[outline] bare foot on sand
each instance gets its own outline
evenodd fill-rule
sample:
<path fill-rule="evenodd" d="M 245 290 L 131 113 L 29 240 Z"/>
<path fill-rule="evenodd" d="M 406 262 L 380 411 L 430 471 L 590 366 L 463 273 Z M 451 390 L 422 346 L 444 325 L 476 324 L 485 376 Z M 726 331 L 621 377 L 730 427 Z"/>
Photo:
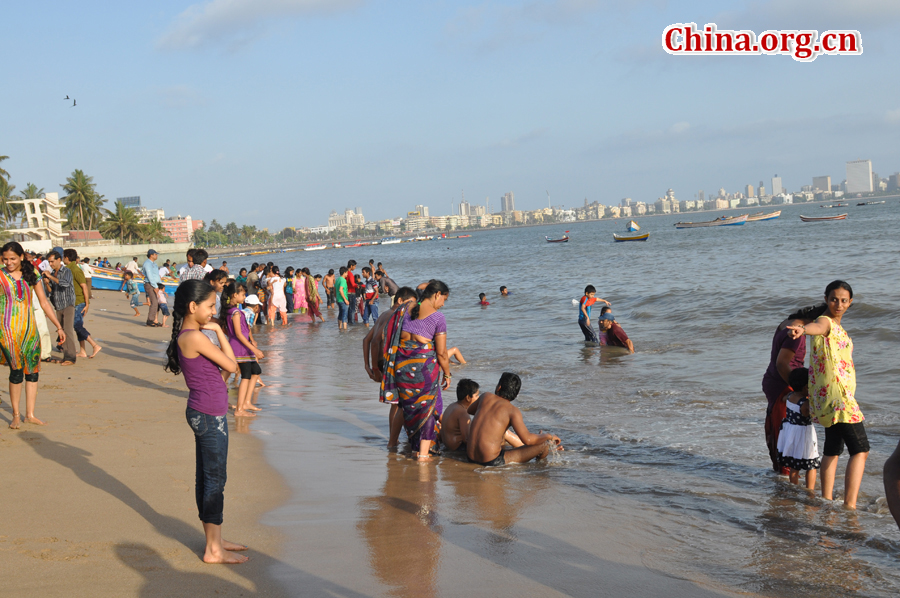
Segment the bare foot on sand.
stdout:
<path fill-rule="evenodd" d="M 234 554 L 226 550 L 220 553 L 207 550 L 204 555 L 203 561 L 208 564 L 240 564 L 248 561 L 249 557 L 242 555 Z"/>
<path fill-rule="evenodd" d="M 232 551 L 242 551 L 247 550 L 248 547 L 240 544 L 234 543 L 226 540 L 222 540 L 222 545 L 225 550 Z"/>
<path fill-rule="evenodd" d="M 245 408 L 245 409 L 253 411 L 262 411 L 262 409 L 254 405 L 247 405 Z"/>
<path fill-rule="evenodd" d="M 31 417 L 27 417 L 23 420 L 27 423 L 29 423 L 37 425 L 46 425 L 46 423 L 33 416 L 29 416 Z"/>
<path fill-rule="evenodd" d="M 76 357 L 87 358 L 88 356 L 85 351 L 81 351 L 75 354 Z"/>
<path fill-rule="evenodd" d="M 134 316 L 132 317 L 138 317 L 142 314 L 138 313 L 136 313 L 132 315 Z"/>
<path fill-rule="evenodd" d="M 64 361 L 59 365 L 64 366 L 69 366 L 74 365 L 74 362 L 70 361 Z"/>
<path fill-rule="evenodd" d="M 96 356 L 102 349 L 102 347 L 98 346 L 97 346 L 89 357 L 90 358 L 92 358 Z"/>
<path fill-rule="evenodd" d="M 256 414 L 248 411 L 246 410 L 235 410 L 234 416 L 239 417 L 256 417 Z"/>
<path fill-rule="evenodd" d="M 12 419 L 9 425 L 10 430 L 11 429 L 19 429 L 20 427 L 20 418 L 19 414 L 14 413 L 12 417 Z"/>

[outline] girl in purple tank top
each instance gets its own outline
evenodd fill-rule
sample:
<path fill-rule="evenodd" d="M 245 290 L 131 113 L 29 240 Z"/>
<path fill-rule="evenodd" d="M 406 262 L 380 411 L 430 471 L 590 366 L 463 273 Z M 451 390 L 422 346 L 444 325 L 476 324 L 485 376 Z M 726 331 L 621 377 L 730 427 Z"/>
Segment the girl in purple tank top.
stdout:
<path fill-rule="evenodd" d="M 194 433 L 196 461 L 196 502 L 206 537 L 206 547 L 203 561 L 209 563 L 242 563 L 248 559 L 231 551 L 247 550 L 245 546 L 222 540 L 222 529 L 228 442 L 228 428 L 226 418 L 228 407 L 227 388 L 220 371 L 235 373 L 238 369 L 233 350 L 219 323 L 211 319 L 215 316 L 216 293 L 210 283 L 200 280 L 186 280 L 179 285 L 174 297 L 172 338 L 166 352 L 167 362 L 165 369 L 175 374 L 183 373 L 189 392 L 186 413 L 186 418 Z M 203 333 L 204 329 L 216 333 L 220 347 L 215 346 Z"/>
<path fill-rule="evenodd" d="M 260 408 L 252 404 L 251 397 L 261 374 L 261 368 L 257 360 L 265 356 L 257 347 L 249 326 L 240 308 L 246 298 L 246 288 L 242 285 L 233 281 L 225 286 L 221 298 L 221 315 L 219 321 L 220 325 L 226 332 L 237 363 L 240 370 L 241 380 L 238 390 L 238 399 L 235 413 L 235 417 L 253 417 Z"/>

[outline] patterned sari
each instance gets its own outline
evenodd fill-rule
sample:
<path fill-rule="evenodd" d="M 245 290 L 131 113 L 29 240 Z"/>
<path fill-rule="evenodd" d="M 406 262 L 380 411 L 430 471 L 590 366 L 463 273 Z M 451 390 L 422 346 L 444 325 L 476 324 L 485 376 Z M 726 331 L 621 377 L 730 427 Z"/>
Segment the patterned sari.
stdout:
<path fill-rule="evenodd" d="M 418 451 L 420 440 L 436 440 L 439 429 L 436 407 L 440 391 L 441 372 L 433 342 L 421 343 L 413 339 L 401 341 L 402 324 L 409 307 L 405 305 L 396 310 L 385 328 L 384 372 L 380 395 L 380 402 L 392 404 L 399 404 L 403 411 L 404 423 L 413 451 Z"/>
<path fill-rule="evenodd" d="M 306 276 L 306 282 L 305 286 L 306 292 L 306 298 L 310 316 L 312 321 L 315 322 L 316 318 L 321 316 L 318 306 L 319 302 L 320 302 L 317 288 L 317 284 L 315 280 L 312 276 Z"/>

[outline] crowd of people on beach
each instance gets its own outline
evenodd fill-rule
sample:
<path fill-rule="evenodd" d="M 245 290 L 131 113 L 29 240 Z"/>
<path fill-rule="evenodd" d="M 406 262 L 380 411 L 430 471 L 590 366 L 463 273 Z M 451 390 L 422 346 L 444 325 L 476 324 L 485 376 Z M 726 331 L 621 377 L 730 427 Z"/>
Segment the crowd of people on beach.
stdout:
<path fill-rule="evenodd" d="M 487 468 L 545 458 L 564 447 L 556 434 L 530 432 L 515 402 L 523 383 L 517 374 L 505 371 L 491 392 L 481 392 L 479 382 L 464 377 L 455 384 L 456 401 L 444 406 L 442 393 L 452 387 L 451 359 L 466 363 L 458 347 L 449 347 L 447 322 L 441 310 L 451 293 L 445 282 L 433 279 L 414 286 L 399 286 L 374 259 L 359 270 L 354 260 L 324 275 L 312 274 L 309 268 L 256 263 L 232 275 L 225 260 L 215 269 L 205 249 L 190 249 L 181 267 L 170 261 L 158 266 L 159 254 L 151 248 L 140 267 L 136 258 L 121 267 L 122 287 L 137 316 L 147 306 L 146 327 L 165 327 L 170 315 L 172 328 L 165 369 L 183 375 L 189 392 L 185 417 L 196 438 L 196 505 L 207 536 L 205 561 L 237 563 L 247 559 L 233 553 L 246 548 L 222 539 L 229 410 L 238 418 L 253 417 L 260 409 L 251 399 L 261 380 L 263 355 L 253 334 L 261 326 L 289 326 L 288 314 L 308 315 L 310 326 L 325 322 L 323 311 L 335 310 L 339 331 L 359 325 L 368 329 L 362 343 L 364 371 L 379 387 L 379 401 L 388 405 L 388 447 L 398 447 L 404 428 L 413 458 L 424 463 L 443 453 Z M 774 470 L 813 491 L 820 468 L 822 497 L 832 500 L 838 459 L 846 444 L 850 455 L 845 474 L 843 505 L 855 509 L 869 447 L 861 411 L 855 397 L 856 383 L 852 354 L 853 344 L 841 322 L 854 300 L 848 283 L 837 280 L 826 287 L 824 304 L 796 311 L 777 326 L 762 387 L 768 401 L 765 424 L 766 442 Z M 4 313 L 3 361 L 10 366 L 11 429 L 23 422 L 43 424 L 34 414 L 41 360 L 73 365 L 79 357 L 94 357 L 102 350 L 83 326 L 90 304 L 92 267 L 108 268 L 108 259 L 81 260 L 75 250 L 57 248 L 44 255 L 28 254 L 14 241 L 2 246 L 4 268 L 0 271 L 0 313 Z M 589 284 L 577 304 L 579 326 L 587 344 L 619 346 L 634 354 L 634 345 L 613 316 L 611 304 Z M 891 510 L 900 521 L 900 446 L 885 466 L 885 486 Z M 824 454 L 820 457 L 814 423 L 825 427 Z M 229 405 L 228 382 L 235 375 L 237 404 Z M 602 302 L 597 332 L 592 325 L 592 306 Z M 19 412 L 23 385 L 27 396 L 24 421 Z M 51 343 L 47 320 L 57 328 L 57 342 Z M 175 284 L 179 282 L 171 302 L 164 283 Z M 63 354 L 60 360 L 48 355 L 54 345 Z M 807 352 L 804 336 L 809 336 L 809 366 L 803 366 Z M 490 306 L 485 293 L 479 294 L 479 306 Z M 140 300 L 139 275 L 143 280 L 144 300 Z M 381 299 L 388 299 L 388 309 L 380 310 Z M 504 285 L 500 297 L 511 295 Z"/>

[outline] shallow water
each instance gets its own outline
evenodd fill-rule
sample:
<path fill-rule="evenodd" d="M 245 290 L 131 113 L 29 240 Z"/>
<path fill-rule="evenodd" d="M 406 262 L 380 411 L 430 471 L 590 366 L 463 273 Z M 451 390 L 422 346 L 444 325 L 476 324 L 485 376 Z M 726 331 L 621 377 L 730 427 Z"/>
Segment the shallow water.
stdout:
<path fill-rule="evenodd" d="M 623 230 L 625 220 L 484 232 L 465 239 L 255 257 L 323 273 L 349 259 L 382 261 L 396 283 L 413 285 L 433 277 L 443 279 L 452 289 L 446 313 L 450 344 L 460 346 L 470 365 L 455 368 L 454 380 L 468 376 L 490 390 L 503 371 L 516 371 L 524 380 L 518 402 L 531 429 L 553 430 L 568 449 L 546 464 L 502 471 L 511 487 L 529 479 L 545 488 L 571 488 L 596 498 L 610 516 L 659 537 L 659 548 L 647 548 L 647 560 L 655 570 L 707 576 L 735 590 L 782 596 L 896 595 L 900 588 L 897 564 L 900 534 L 882 502 L 881 466 L 896 444 L 900 423 L 893 398 L 898 377 L 900 306 L 896 290 L 900 259 L 900 202 L 889 200 L 885 206 L 848 207 L 849 221 L 801 224 L 797 215 L 823 215 L 817 204 L 784 207 L 779 220 L 712 229 L 674 230 L 678 215 L 639 219 L 651 240 L 645 243 L 613 243 L 611 233 Z M 766 401 L 760 387 L 776 325 L 795 308 L 819 302 L 825 285 L 840 277 L 854 287 L 855 302 L 842 323 L 854 340 L 859 399 L 871 445 L 857 513 L 848 513 L 791 485 L 771 472 L 762 429 Z M 339 436 L 374 461 L 398 458 L 383 451 L 387 415 L 361 365 L 362 328 L 338 334 L 332 311 L 323 327 L 309 327 L 306 316 L 293 315 L 291 327 L 260 332 L 265 380 L 275 385 L 259 395 L 266 412 L 249 426 L 264 436 L 274 465 L 290 476 L 302 441 L 290 430 L 303 429 Z M 634 342 L 638 353 L 584 346 L 572 302 L 588 283 L 612 303 L 615 316 Z M 290 514 L 306 508 L 300 497 L 278 517 L 288 531 Z M 542 235 L 555 236 L 570 229 L 569 244 L 546 245 Z M 376 467 L 367 487 L 386 483 L 384 468 Z M 836 494 L 841 493 L 846 452 L 839 464 Z M 492 305 L 479 308 L 477 293 L 486 292 Z M 250 265 L 247 258 L 228 259 L 232 268 Z M 434 465 L 437 473 L 458 464 L 445 460 Z M 497 296 L 501 283 L 512 289 L 509 298 Z"/>

